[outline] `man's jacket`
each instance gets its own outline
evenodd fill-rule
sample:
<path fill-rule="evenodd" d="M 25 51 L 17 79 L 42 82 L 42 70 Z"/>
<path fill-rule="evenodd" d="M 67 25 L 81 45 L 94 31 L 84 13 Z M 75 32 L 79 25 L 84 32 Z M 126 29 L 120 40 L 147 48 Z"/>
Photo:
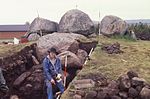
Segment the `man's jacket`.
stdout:
<path fill-rule="evenodd" d="M 46 57 L 45 58 L 43 61 L 43 68 L 46 81 L 47 80 L 51 80 L 53 78 L 54 80 L 57 75 L 58 74 L 62 74 L 62 71 L 61 62 L 59 58 L 56 58 L 55 64 L 53 65 L 49 59 L 50 58 Z"/>

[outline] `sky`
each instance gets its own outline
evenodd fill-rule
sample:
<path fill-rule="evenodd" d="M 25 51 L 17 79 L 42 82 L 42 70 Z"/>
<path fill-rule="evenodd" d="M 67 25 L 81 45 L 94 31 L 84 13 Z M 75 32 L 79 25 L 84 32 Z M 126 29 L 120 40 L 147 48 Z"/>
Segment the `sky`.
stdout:
<path fill-rule="evenodd" d="M 67 11 L 72 9 L 76 9 L 76 8 L 88 14 L 92 20 L 97 20 L 95 21 L 101 20 L 104 16 L 109 15 L 114 15 L 119 17 L 125 20 L 130 19 L 150 19 L 150 0 L 0 0 L 0 24 L 25 24 L 25 22 L 29 22 L 31 23 L 38 15 L 43 18 L 50 19 L 48 20 L 59 22 L 61 18 Z M 100 19 L 99 16 L 99 11 L 100 13 Z"/>

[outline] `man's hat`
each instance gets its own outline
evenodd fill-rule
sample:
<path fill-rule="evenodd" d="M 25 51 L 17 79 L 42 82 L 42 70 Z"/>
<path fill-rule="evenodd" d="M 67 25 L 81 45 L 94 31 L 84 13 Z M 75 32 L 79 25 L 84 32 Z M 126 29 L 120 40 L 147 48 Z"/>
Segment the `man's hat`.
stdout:
<path fill-rule="evenodd" d="M 52 52 L 56 54 L 58 54 L 58 53 L 55 48 L 51 47 L 53 48 L 48 49 L 47 53 L 48 51 L 48 53 Z"/>

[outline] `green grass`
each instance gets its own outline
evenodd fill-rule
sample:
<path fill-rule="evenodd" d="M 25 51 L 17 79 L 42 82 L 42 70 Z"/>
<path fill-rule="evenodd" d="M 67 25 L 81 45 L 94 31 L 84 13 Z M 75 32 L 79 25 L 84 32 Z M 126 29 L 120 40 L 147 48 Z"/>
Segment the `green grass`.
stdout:
<path fill-rule="evenodd" d="M 136 71 L 139 75 L 141 77 L 145 79 L 149 82 L 150 82 L 150 46 L 150 42 L 148 41 L 132 41 L 124 39 L 112 39 L 101 36 L 99 39 L 99 45 L 97 45 L 97 46 L 91 57 L 93 59 L 88 62 L 88 63 L 83 69 L 80 73 L 80 75 L 87 75 L 90 73 L 101 73 L 105 75 L 109 78 L 112 79 L 116 79 L 121 75 L 126 73 L 127 71 L 132 70 Z M 108 54 L 105 52 L 101 50 L 101 43 L 114 43 L 117 42 L 121 44 L 121 50 L 125 52 L 121 54 Z"/>
<path fill-rule="evenodd" d="M 109 38 L 102 36 L 96 38 L 99 40 L 99 43 L 94 51 L 91 56 L 91 60 L 89 61 L 88 62 L 79 73 L 74 80 L 79 79 L 84 76 L 92 73 L 93 74 L 97 74 L 101 73 L 107 77 L 108 79 L 115 80 L 120 76 L 126 73 L 130 70 L 132 70 L 136 71 L 139 75 L 139 76 L 143 78 L 148 82 L 150 83 L 150 41 L 136 41 L 124 38 Z M 120 43 L 121 47 L 121 50 L 125 52 L 121 54 L 108 54 L 104 51 L 101 50 L 101 46 L 103 43 L 106 44 L 110 44 L 114 43 L 116 42 Z M 72 85 L 71 83 L 69 87 L 62 96 L 62 99 L 72 99 L 72 97 L 70 95 L 69 90 L 72 89 Z"/>
<path fill-rule="evenodd" d="M 132 36 L 126 35 L 122 36 L 120 35 L 116 35 L 111 37 L 113 39 L 123 40 L 128 41 L 137 41 L 131 37 Z"/>

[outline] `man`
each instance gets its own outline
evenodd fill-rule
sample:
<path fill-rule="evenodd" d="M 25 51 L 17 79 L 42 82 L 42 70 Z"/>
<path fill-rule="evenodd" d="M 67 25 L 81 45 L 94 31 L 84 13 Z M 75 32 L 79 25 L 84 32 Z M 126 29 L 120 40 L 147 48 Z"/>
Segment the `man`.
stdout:
<path fill-rule="evenodd" d="M 9 88 L 7 87 L 6 82 L 3 75 L 2 70 L 0 67 L 0 91 L 4 92 L 8 92 Z"/>
<path fill-rule="evenodd" d="M 64 86 L 62 80 L 62 70 L 61 63 L 60 59 L 56 56 L 57 53 L 55 48 L 52 48 L 48 50 L 48 57 L 47 55 L 43 61 L 43 66 L 45 78 L 45 80 L 47 88 L 48 99 L 53 99 L 53 96 L 52 85 L 55 85 L 59 88 L 61 95 L 64 91 Z"/>

